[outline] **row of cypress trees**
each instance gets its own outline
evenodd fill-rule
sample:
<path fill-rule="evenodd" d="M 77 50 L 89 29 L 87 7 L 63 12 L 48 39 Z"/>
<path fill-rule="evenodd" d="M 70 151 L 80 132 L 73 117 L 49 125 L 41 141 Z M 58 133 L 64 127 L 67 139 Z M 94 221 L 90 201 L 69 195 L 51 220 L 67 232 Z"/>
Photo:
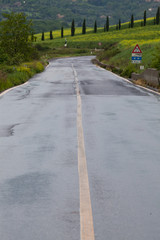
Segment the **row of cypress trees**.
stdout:
<path fill-rule="evenodd" d="M 71 26 L 71 36 L 74 36 L 75 32 L 75 23 L 73 18 Z M 86 34 L 86 20 L 84 19 L 82 26 L 82 34 Z M 95 20 L 94 31 L 94 32 L 97 31 L 97 24 Z"/>
<path fill-rule="evenodd" d="M 73 18 L 71 26 L 71 36 L 74 36 L 75 32 L 75 23 Z M 84 19 L 82 27 L 82 34 L 86 34 L 86 20 Z M 61 27 L 61 38 L 65 37 L 64 36 L 64 29 L 65 28 Z M 94 31 L 96 34 L 97 30 L 97 21 L 95 21 L 94 27 Z M 42 35 L 41 40 L 44 41 L 45 39 L 44 32 L 42 32 Z M 54 39 L 53 38 L 53 35 L 51 30 L 50 32 L 50 40 Z"/>
<path fill-rule="evenodd" d="M 156 25 L 160 24 L 160 8 L 159 6 L 156 13 L 156 17 L 154 19 L 153 24 Z M 106 17 L 106 22 L 104 26 L 104 32 L 109 31 L 110 24 L 109 21 L 109 16 Z M 73 18 L 71 25 L 71 36 L 74 36 L 75 34 L 75 22 Z M 134 16 L 132 13 L 131 18 L 131 19 L 129 23 L 129 28 L 134 28 Z M 82 26 L 82 34 L 86 34 L 86 19 L 84 19 Z M 141 26 L 146 26 L 146 20 L 147 16 L 146 11 L 145 9 L 144 14 L 143 21 L 141 22 Z M 121 28 L 121 19 L 119 19 L 119 21 L 117 25 L 116 26 L 116 30 L 120 30 Z M 97 21 L 95 21 L 94 26 L 94 33 L 98 32 L 97 31 Z M 65 37 L 64 36 L 64 30 L 62 25 L 61 30 L 61 38 Z M 42 32 L 42 36 L 41 40 L 43 41 L 45 40 L 44 33 L 45 32 Z M 52 31 L 50 31 L 50 32 L 50 38 L 52 41 L 53 37 Z"/>

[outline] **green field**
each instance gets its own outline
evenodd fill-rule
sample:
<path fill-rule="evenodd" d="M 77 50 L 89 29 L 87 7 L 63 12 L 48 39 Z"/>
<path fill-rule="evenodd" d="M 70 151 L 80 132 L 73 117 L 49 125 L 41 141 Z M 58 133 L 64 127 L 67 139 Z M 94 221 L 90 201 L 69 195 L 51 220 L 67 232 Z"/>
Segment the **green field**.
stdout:
<path fill-rule="evenodd" d="M 146 68 L 152 66 L 154 55 L 157 51 L 156 47 L 160 45 L 160 25 L 153 25 L 153 19 L 147 19 L 147 26 L 141 26 L 141 20 L 135 22 L 135 27 L 132 29 L 128 27 L 129 23 L 122 24 L 121 30 L 116 30 L 116 26 L 111 26 L 109 32 L 104 32 L 102 28 L 98 29 L 97 33 L 93 33 L 93 29 L 89 28 L 84 36 L 81 34 L 82 30 L 81 28 L 76 28 L 75 36 L 73 37 L 70 36 L 70 29 L 64 29 L 64 38 L 60 38 L 60 31 L 53 31 L 54 40 L 49 40 L 49 33 L 45 33 L 45 40 L 43 43 L 41 40 L 41 34 L 36 34 L 37 40 L 36 44 L 41 44 L 44 48 L 52 50 L 58 53 L 56 50 L 62 50 L 64 46 L 65 38 L 67 39 L 68 45 L 68 49 L 88 49 L 88 50 L 101 48 L 106 50 L 100 54 L 100 60 L 121 68 L 122 68 L 131 63 L 131 53 L 135 45 L 138 43 L 143 53 L 142 58 L 142 63 Z M 101 43 L 101 45 L 98 44 Z"/>

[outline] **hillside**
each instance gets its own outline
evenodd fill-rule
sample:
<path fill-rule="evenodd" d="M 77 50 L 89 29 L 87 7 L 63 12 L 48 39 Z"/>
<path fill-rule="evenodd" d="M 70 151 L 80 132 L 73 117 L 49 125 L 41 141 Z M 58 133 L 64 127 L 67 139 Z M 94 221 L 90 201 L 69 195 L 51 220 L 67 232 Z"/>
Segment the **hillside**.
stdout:
<path fill-rule="evenodd" d="M 85 35 L 82 34 L 81 28 L 76 28 L 75 35 L 74 37 L 71 37 L 70 29 L 65 29 L 64 34 L 64 38 L 59 37 L 61 36 L 60 29 L 53 32 L 54 39 L 51 41 L 49 37 L 49 32 L 45 33 L 45 41 L 41 41 L 41 34 L 36 34 L 37 39 L 36 43 L 37 47 L 41 50 L 43 54 L 47 54 L 48 58 L 57 57 L 61 56 L 61 54 L 66 54 L 70 55 L 72 49 L 78 53 L 86 55 L 91 53 L 98 54 L 98 58 L 105 63 L 118 67 L 123 71 L 129 68 L 129 74 L 132 70 L 136 71 L 135 65 L 131 64 L 131 54 L 136 44 L 139 44 L 143 54 L 142 59 L 142 64 L 145 68 L 152 67 L 158 67 L 154 63 L 155 53 L 159 56 L 160 34 L 160 25 L 153 25 L 153 18 L 151 19 L 147 19 L 147 25 L 142 27 L 141 26 L 141 20 L 135 22 L 135 27 L 132 29 L 128 27 L 128 23 L 122 24 L 121 30 L 116 30 L 116 26 L 111 26 L 110 31 L 104 33 L 102 27 L 98 29 L 97 33 L 93 33 L 93 28 L 88 28 Z M 67 38 L 68 46 L 65 50 L 64 46 L 65 38 Z M 95 49 L 101 48 L 104 50 L 94 52 L 94 48 Z M 160 65 L 158 68 L 160 69 Z"/>
<path fill-rule="evenodd" d="M 65 27 L 69 27 L 73 18 L 74 18 L 77 26 L 81 26 L 84 18 L 86 18 L 87 22 L 87 26 L 93 26 L 95 20 L 97 20 L 99 26 L 104 26 L 106 19 L 106 15 L 110 16 L 110 24 L 116 24 L 120 17 L 122 22 L 129 21 L 131 14 L 134 14 L 135 19 L 142 19 L 144 10 L 147 10 L 147 17 L 155 16 L 156 11 L 159 4 L 160 0 L 111 0 L 113 1 L 107 0 L 0 0 L 0 19 L 2 19 L 2 13 L 5 12 L 15 11 L 18 12 L 25 12 L 29 18 L 33 19 L 34 23 L 35 32 L 48 31 L 51 29 L 59 29 L 62 25 Z"/>

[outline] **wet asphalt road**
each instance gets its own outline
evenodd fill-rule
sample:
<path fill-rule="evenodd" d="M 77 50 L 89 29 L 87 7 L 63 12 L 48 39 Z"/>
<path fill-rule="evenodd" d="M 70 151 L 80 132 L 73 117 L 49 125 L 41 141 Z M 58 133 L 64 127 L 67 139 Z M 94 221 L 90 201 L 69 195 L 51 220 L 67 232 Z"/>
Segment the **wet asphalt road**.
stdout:
<path fill-rule="evenodd" d="M 77 73 L 82 101 L 82 107 L 83 127 L 93 216 L 95 240 L 160 240 L 160 97 L 134 86 L 115 75 L 91 64 L 90 57 L 55 59 L 44 72 L 34 77 L 26 84 L 14 89 L 0 97 L 0 226 L 0 240 L 80 240 L 79 191 L 79 185 L 77 151 L 77 108 L 76 85 L 73 70 L 73 66 Z"/>

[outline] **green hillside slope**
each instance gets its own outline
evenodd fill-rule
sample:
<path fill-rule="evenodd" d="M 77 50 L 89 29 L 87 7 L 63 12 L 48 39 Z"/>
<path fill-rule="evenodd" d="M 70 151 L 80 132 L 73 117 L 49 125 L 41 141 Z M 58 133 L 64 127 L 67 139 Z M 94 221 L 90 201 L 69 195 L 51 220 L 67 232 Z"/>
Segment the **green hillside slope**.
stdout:
<path fill-rule="evenodd" d="M 52 40 L 49 39 L 49 32 L 45 33 L 45 41 L 41 42 L 41 34 L 36 34 L 37 40 L 36 45 L 43 50 L 45 54 L 49 54 L 47 58 L 70 54 L 72 49 L 76 49 L 76 53 L 87 54 L 96 54 L 100 61 L 119 68 L 123 72 L 125 76 L 129 76 L 132 71 L 139 71 L 139 66 L 131 63 L 131 57 L 132 51 L 137 43 L 140 47 L 143 53 L 142 56 L 142 64 L 145 68 L 152 67 L 158 67 L 155 64 L 155 55 L 159 56 L 160 48 L 160 25 L 153 25 L 153 19 L 147 19 L 147 26 L 141 28 L 141 20 L 135 22 L 135 27 L 132 29 L 128 27 L 128 23 L 123 24 L 121 30 L 116 30 L 116 26 L 112 26 L 109 32 L 103 32 L 103 28 L 99 28 L 97 33 L 93 33 L 93 29 L 88 28 L 85 35 L 82 34 L 82 28 L 76 28 L 75 34 L 74 38 L 70 36 L 70 29 L 65 29 L 64 34 L 64 38 L 60 38 L 60 29 L 53 32 L 54 39 Z M 67 39 L 68 45 L 66 49 L 64 48 L 65 38 Z M 94 50 L 97 49 L 97 51 Z"/>
<path fill-rule="evenodd" d="M 2 13 L 5 12 L 15 11 L 18 12 L 25 12 L 28 16 L 30 18 L 34 20 L 34 26 L 36 32 L 46 31 L 52 29 L 59 29 L 62 25 L 65 27 L 69 27 L 73 18 L 74 18 L 77 26 L 81 26 L 84 18 L 86 18 L 87 22 L 87 26 L 92 26 L 97 18 L 98 26 L 104 26 L 106 19 L 106 15 L 110 16 L 110 24 L 116 24 L 120 17 L 122 22 L 129 21 L 131 14 L 134 14 L 135 19 L 142 19 L 144 10 L 147 10 L 147 17 L 155 16 L 157 8 L 159 4 L 157 1 L 153 0 L 148 1 L 144 0 L 88 0 L 0 0 L 0 19 L 2 19 Z"/>

